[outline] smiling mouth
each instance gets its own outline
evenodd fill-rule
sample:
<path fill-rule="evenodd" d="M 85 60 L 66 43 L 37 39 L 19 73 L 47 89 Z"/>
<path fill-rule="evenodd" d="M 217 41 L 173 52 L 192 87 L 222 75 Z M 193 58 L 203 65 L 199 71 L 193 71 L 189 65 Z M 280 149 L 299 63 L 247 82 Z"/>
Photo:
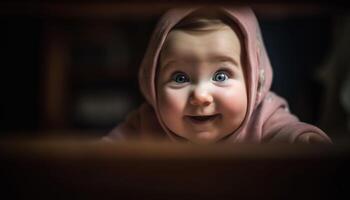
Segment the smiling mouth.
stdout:
<path fill-rule="evenodd" d="M 209 122 L 213 121 L 219 117 L 220 115 L 221 114 L 217 114 L 213 115 L 199 116 L 187 116 L 190 121 L 196 123 L 196 124 L 200 124 Z"/>

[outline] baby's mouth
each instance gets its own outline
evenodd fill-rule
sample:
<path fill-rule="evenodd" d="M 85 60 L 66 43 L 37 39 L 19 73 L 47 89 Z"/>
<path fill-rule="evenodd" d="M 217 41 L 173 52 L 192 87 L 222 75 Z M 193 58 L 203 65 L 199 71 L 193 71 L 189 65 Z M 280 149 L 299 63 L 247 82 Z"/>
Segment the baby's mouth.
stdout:
<path fill-rule="evenodd" d="M 194 116 L 187 116 L 188 119 L 192 122 L 202 124 L 200 123 L 205 123 L 213 121 L 216 119 L 221 115 L 219 114 L 213 114 L 215 115 L 210 115 Z"/>

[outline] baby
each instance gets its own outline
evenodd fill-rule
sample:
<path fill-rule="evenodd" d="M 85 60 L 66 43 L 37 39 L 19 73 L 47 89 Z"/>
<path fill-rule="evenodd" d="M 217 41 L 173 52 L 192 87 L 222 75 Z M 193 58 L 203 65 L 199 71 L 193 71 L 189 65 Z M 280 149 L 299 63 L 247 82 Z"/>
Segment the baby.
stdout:
<path fill-rule="evenodd" d="M 105 139 L 109 140 L 120 139 L 162 139 L 174 141 L 181 141 L 199 144 L 221 143 L 266 143 L 271 142 L 294 143 L 331 143 L 329 137 L 322 131 L 316 127 L 300 122 L 297 117 L 289 112 L 287 102 L 269 90 L 272 80 L 272 70 L 261 36 L 257 20 L 252 10 L 246 7 L 236 7 L 231 9 L 219 8 L 210 10 L 197 8 L 169 10 L 160 20 L 154 32 L 139 72 L 139 81 L 142 92 L 147 101 L 135 111 L 129 114 L 126 120 L 112 131 Z"/>

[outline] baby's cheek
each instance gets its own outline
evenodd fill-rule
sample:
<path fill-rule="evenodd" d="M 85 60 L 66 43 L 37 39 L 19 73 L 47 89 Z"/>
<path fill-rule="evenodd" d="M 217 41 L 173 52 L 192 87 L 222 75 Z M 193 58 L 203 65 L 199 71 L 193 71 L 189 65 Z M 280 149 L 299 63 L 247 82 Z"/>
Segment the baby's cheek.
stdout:
<path fill-rule="evenodd" d="M 162 95 L 160 105 L 161 106 L 165 109 L 166 109 L 170 110 L 174 112 L 178 112 L 183 110 L 186 104 L 186 92 L 180 89 L 165 89 Z"/>
<path fill-rule="evenodd" d="M 180 89 L 173 89 L 169 88 L 171 89 L 163 89 L 163 90 L 159 95 L 159 105 L 158 105 L 163 117 L 168 121 L 172 121 L 174 119 L 181 119 L 183 114 L 184 109 L 186 105 L 186 92 Z"/>
<path fill-rule="evenodd" d="M 162 118 L 163 121 L 168 128 L 175 133 L 183 132 L 182 131 L 182 121 L 183 113 L 186 103 L 185 98 L 186 100 L 186 94 L 182 91 L 177 90 L 173 90 L 167 89 L 169 90 L 163 90 L 163 91 L 159 96 L 159 107 Z"/>
<path fill-rule="evenodd" d="M 217 91 L 220 93 L 216 95 L 220 109 L 227 113 L 232 115 L 235 116 L 239 115 L 240 116 L 245 115 L 247 107 L 247 96 L 245 88 L 239 87 L 234 87 L 229 89 L 227 88 L 222 91 Z"/>

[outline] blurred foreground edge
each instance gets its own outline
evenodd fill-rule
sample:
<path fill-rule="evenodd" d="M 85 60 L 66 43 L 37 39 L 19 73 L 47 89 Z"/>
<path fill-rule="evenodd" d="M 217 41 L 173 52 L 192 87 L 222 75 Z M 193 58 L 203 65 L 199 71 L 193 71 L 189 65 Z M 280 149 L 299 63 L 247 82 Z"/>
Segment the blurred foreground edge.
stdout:
<path fill-rule="evenodd" d="M 349 197 L 347 189 L 349 185 L 349 145 L 284 145 L 280 144 L 268 145 L 191 145 L 160 142 L 148 142 L 108 143 L 97 140 L 6 140 L 0 141 L 0 175 L 2 182 L 1 188 L 3 194 L 15 199 L 62 199 L 66 198 L 83 199 L 104 199 L 108 198 L 121 199 L 229 199 L 240 198 L 285 199 L 338 199 L 342 197 Z"/>

